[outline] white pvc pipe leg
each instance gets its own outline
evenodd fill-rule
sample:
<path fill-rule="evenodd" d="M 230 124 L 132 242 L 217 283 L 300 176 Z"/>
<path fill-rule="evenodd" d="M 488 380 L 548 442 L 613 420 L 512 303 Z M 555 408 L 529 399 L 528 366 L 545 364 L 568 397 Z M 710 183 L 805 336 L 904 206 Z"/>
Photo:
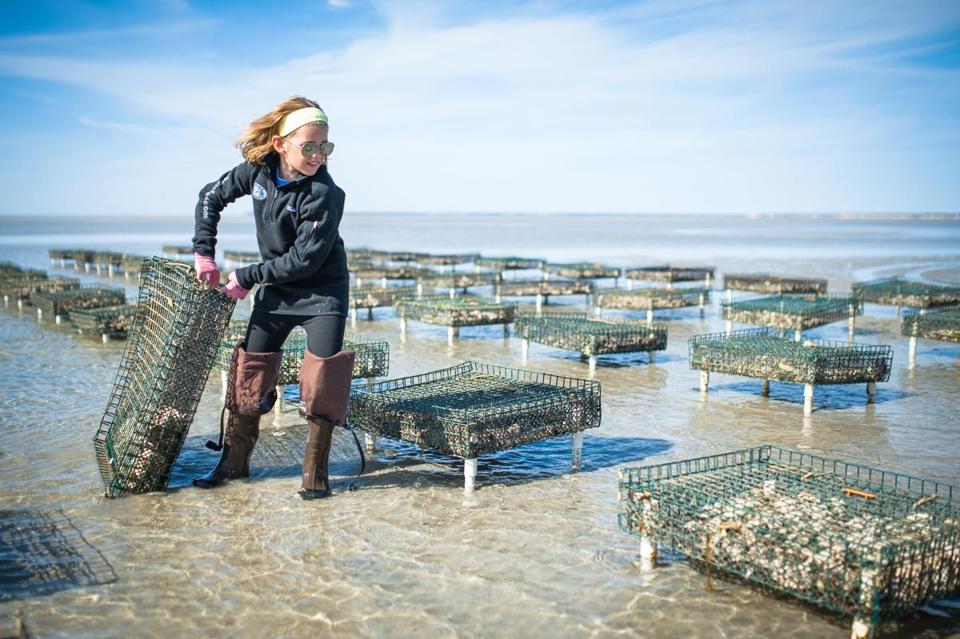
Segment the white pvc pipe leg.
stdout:
<path fill-rule="evenodd" d="M 918 347 L 918 338 L 915 336 L 911 336 L 909 342 L 909 346 L 908 367 L 913 369 L 916 365 L 916 359 Z"/>
<path fill-rule="evenodd" d="M 41 308 L 37 308 L 37 318 L 38 320 L 42 319 L 43 313 L 42 309 Z"/>
<path fill-rule="evenodd" d="M 477 458 L 469 458 L 464 460 L 464 491 L 465 495 L 470 495 L 474 492 L 477 470 Z"/>
<path fill-rule="evenodd" d="M 626 282 L 626 289 L 628 290 L 632 290 L 633 288 L 633 280 L 631 279 L 627 279 Z"/>
<path fill-rule="evenodd" d="M 866 386 L 867 400 L 869 404 L 875 402 L 876 388 L 876 382 L 868 382 Z"/>
<path fill-rule="evenodd" d="M 356 329 L 357 323 L 358 309 L 355 307 L 350 309 L 350 316 L 351 326 Z"/>
<path fill-rule="evenodd" d="M 537 316 L 542 315 L 542 310 L 544 298 L 543 294 L 537 294 L 536 299 L 536 312 Z"/>
<path fill-rule="evenodd" d="M 571 440 L 572 448 L 572 469 L 575 471 L 579 471 L 582 466 L 583 431 L 579 431 L 572 434 Z"/>
<path fill-rule="evenodd" d="M 381 284 L 382 288 L 387 288 L 388 284 L 388 282 L 387 277 L 383 277 L 381 281 Z"/>
<path fill-rule="evenodd" d="M 726 292 L 726 301 L 729 303 L 733 302 L 732 301 L 732 289 L 727 288 L 725 294 Z"/>
<path fill-rule="evenodd" d="M 707 393 L 709 386 L 709 379 L 710 375 L 709 371 L 701 371 L 700 376 L 700 392 L 704 394 Z"/>
<path fill-rule="evenodd" d="M 653 315 L 654 313 L 652 308 L 647 310 L 646 317 L 646 321 L 648 325 L 652 325 L 653 321 Z"/>
<path fill-rule="evenodd" d="M 24 305 L 24 301 L 22 298 L 17 300 L 17 306 L 18 310 L 22 310 Z"/>
<path fill-rule="evenodd" d="M 588 361 L 589 371 L 589 375 L 591 378 L 595 375 L 597 363 L 597 355 L 590 355 Z"/>
<path fill-rule="evenodd" d="M 521 342 L 521 359 L 523 365 L 527 364 L 529 357 L 529 339 L 524 338 Z"/>
<path fill-rule="evenodd" d="M 402 317 L 400 319 L 400 338 L 401 342 L 405 342 L 407 335 L 407 319 Z"/>
<path fill-rule="evenodd" d="M 369 433 L 365 433 L 365 452 L 368 454 L 374 454 L 377 449 L 377 435 Z"/>
<path fill-rule="evenodd" d="M 451 287 L 449 293 L 449 298 L 451 299 L 455 299 L 456 297 L 456 291 L 455 287 Z"/>
<path fill-rule="evenodd" d="M 699 313 L 701 318 L 705 317 L 705 295 L 701 293 L 699 296 Z"/>
<path fill-rule="evenodd" d="M 455 341 L 459 335 L 459 328 L 452 326 L 448 328 L 448 345 L 453 346 Z"/>
<path fill-rule="evenodd" d="M 875 627 L 868 622 L 861 619 L 855 618 L 852 624 L 851 631 L 851 639 L 873 639 L 875 632 Z"/>
<path fill-rule="evenodd" d="M 813 409 L 814 385 L 810 384 L 804 384 L 804 415 L 812 415 Z"/>
<path fill-rule="evenodd" d="M 729 336 L 732 334 L 733 330 L 733 324 L 732 320 L 726 320 L 725 329 L 726 335 Z"/>
<path fill-rule="evenodd" d="M 418 282 L 416 286 L 416 297 L 417 299 L 421 299 L 423 295 L 423 284 L 419 282 Z"/>
<path fill-rule="evenodd" d="M 284 399 L 283 395 L 284 391 L 284 386 L 278 384 L 276 387 L 277 398 L 276 407 L 276 413 L 279 414 L 284 408 Z"/>
<path fill-rule="evenodd" d="M 59 314 L 58 313 L 55 317 L 55 324 L 59 325 L 61 324 L 63 320 L 63 316 Z"/>
<path fill-rule="evenodd" d="M 799 329 L 795 331 L 795 335 L 794 338 L 796 342 L 801 342 L 802 338 L 802 330 Z"/>
<path fill-rule="evenodd" d="M 853 339 L 855 333 L 856 311 L 856 305 L 850 305 L 849 310 L 850 314 L 848 322 L 848 328 L 850 339 Z"/>
<path fill-rule="evenodd" d="M 110 335 L 107 333 L 103 333 L 101 337 L 102 339 L 102 343 L 107 344 L 110 340 Z"/>

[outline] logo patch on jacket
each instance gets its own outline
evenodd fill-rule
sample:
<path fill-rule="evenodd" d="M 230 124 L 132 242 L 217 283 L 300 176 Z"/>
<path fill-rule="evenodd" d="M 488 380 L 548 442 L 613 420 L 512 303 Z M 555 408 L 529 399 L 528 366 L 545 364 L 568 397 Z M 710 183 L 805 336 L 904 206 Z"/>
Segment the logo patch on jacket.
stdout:
<path fill-rule="evenodd" d="M 296 212 L 297 210 L 296 206 L 291 204 L 287 204 L 285 209 L 291 212 Z"/>
<path fill-rule="evenodd" d="M 252 195 L 255 199 L 259 200 L 263 200 L 266 198 L 267 194 L 265 189 L 262 185 L 255 183 L 253 189 Z"/>

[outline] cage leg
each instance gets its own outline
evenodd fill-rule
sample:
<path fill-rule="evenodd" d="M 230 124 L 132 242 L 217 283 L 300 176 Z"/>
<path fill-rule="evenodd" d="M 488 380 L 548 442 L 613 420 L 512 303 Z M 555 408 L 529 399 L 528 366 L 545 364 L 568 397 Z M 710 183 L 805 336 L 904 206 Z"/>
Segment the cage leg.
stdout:
<path fill-rule="evenodd" d="M 700 374 L 700 392 L 703 394 L 707 393 L 709 385 L 709 378 L 710 376 L 709 371 L 703 370 Z"/>
<path fill-rule="evenodd" d="M 510 336 L 510 329 L 509 324 L 505 323 L 503 325 L 503 335 L 504 339 L 508 339 Z"/>
<path fill-rule="evenodd" d="M 114 274 L 114 266 L 110 263 L 107 268 L 108 270 L 108 276 L 113 278 Z"/>
<path fill-rule="evenodd" d="M 705 296 L 702 292 L 699 296 L 699 313 L 701 318 L 705 317 Z"/>
<path fill-rule="evenodd" d="M 381 285 L 383 288 L 387 288 L 388 284 L 388 282 L 387 277 L 383 277 L 381 281 Z"/>
<path fill-rule="evenodd" d="M 583 435 L 583 431 L 579 431 L 572 434 L 571 440 L 572 448 L 572 471 L 580 471 L 582 464 L 582 455 Z"/>
<path fill-rule="evenodd" d="M 358 277 L 356 277 L 355 280 L 355 286 L 357 287 L 361 287 L 363 282 L 362 278 Z"/>
<path fill-rule="evenodd" d="M 449 293 L 449 298 L 451 299 L 455 299 L 456 297 L 456 291 L 455 287 L 451 287 Z"/>
<path fill-rule="evenodd" d="M 875 402 L 876 386 L 876 382 L 871 381 L 867 383 L 866 387 L 867 399 L 868 403 L 872 403 Z"/>
<path fill-rule="evenodd" d="M 9 304 L 10 299 L 9 295 L 4 295 L 4 304 L 5 306 Z"/>
<path fill-rule="evenodd" d="M 640 538 L 640 555 L 643 568 L 653 568 L 657 560 L 657 544 L 655 540 L 644 533 Z M 644 511 L 650 511 L 652 507 L 647 499 L 643 506 Z"/>
<path fill-rule="evenodd" d="M 102 343 L 106 344 L 110 341 L 110 337 L 109 333 L 102 333 L 101 337 L 102 339 Z"/>
<path fill-rule="evenodd" d="M 41 308 L 37 308 L 37 319 L 40 320 L 42 319 L 43 313 L 42 309 Z"/>
<path fill-rule="evenodd" d="M 400 321 L 400 336 L 401 342 L 405 342 L 407 334 L 407 319 L 401 316 Z"/>
<path fill-rule="evenodd" d="M 521 358 L 522 364 L 526 365 L 528 363 L 529 353 L 529 339 L 524 338 L 521 342 Z"/>
<path fill-rule="evenodd" d="M 918 338 L 915 336 L 911 336 L 909 342 L 909 348 L 908 367 L 913 369 L 916 365 L 916 358 L 918 346 Z"/>
<path fill-rule="evenodd" d="M 494 289 L 494 298 L 496 303 L 502 303 L 502 295 L 501 286 L 498 282 Z"/>
<path fill-rule="evenodd" d="M 464 495 L 471 495 L 475 489 L 475 483 L 477 471 L 477 457 L 464 459 Z"/>
<path fill-rule="evenodd" d="M 855 618 L 852 624 L 851 633 L 851 639 L 872 639 L 875 634 L 875 626 L 867 621 L 860 618 Z"/>
<path fill-rule="evenodd" d="M 850 314 L 848 322 L 848 329 L 850 338 L 853 339 L 855 332 L 856 305 L 851 304 L 849 307 L 849 312 Z"/>
<path fill-rule="evenodd" d="M 22 310 L 24 305 L 24 300 L 21 298 L 20 297 L 17 301 L 17 306 L 18 310 Z"/>
<path fill-rule="evenodd" d="M 448 329 L 448 345 L 453 346 L 454 342 L 459 336 L 459 327 L 451 326 Z"/>
<path fill-rule="evenodd" d="M 652 325 L 653 321 L 653 309 L 651 308 L 647 310 L 646 317 L 646 321 L 648 325 Z"/>
<path fill-rule="evenodd" d="M 366 433 L 364 435 L 365 443 L 364 447 L 367 454 L 374 454 L 377 449 L 377 438 L 376 434 Z"/>
<path fill-rule="evenodd" d="M 279 383 L 276 387 L 277 398 L 276 407 L 276 418 L 284 409 L 284 386 Z"/>
<path fill-rule="evenodd" d="M 633 288 L 633 280 L 631 279 L 627 279 L 626 282 L 626 289 L 628 290 L 632 290 Z"/>
<path fill-rule="evenodd" d="M 358 309 L 354 307 L 350 309 L 350 315 L 351 327 L 355 329 L 357 327 L 357 323 Z"/>
<path fill-rule="evenodd" d="M 600 318 L 602 317 L 602 311 L 601 307 L 597 306 L 595 307 L 594 308 L 594 312 L 597 317 Z"/>
<path fill-rule="evenodd" d="M 794 338 L 795 342 L 801 342 L 802 338 L 802 330 L 798 329 L 795 331 L 795 335 Z"/>
<path fill-rule="evenodd" d="M 55 324 L 59 325 L 62 324 L 63 318 L 64 317 L 60 314 L 56 314 L 58 315 L 55 315 Z"/>
<path fill-rule="evenodd" d="M 655 361 L 655 351 L 651 350 L 652 351 L 648 351 L 649 363 L 654 365 Z"/>
<path fill-rule="evenodd" d="M 733 324 L 732 320 L 726 320 L 725 327 L 725 331 L 727 336 L 731 335 L 733 331 Z"/>
<path fill-rule="evenodd" d="M 711 273 L 707 272 L 705 279 L 705 287 L 707 288 L 711 288 L 712 284 L 712 277 Z"/>
<path fill-rule="evenodd" d="M 769 396 L 769 380 L 765 379 L 762 380 L 761 389 L 761 395 L 764 396 Z"/>
<path fill-rule="evenodd" d="M 589 375 L 591 378 L 595 375 L 597 363 L 597 355 L 590 355 L 588 361 L 589 371 Z"/>
<path fill-rule="evenodd" d="M 423 295 L 423 285 L 421 282 L 417 282 L 416 287 L 416 297 L 417 299 L 421 299 Z"/>
<path fill-rule="evenodd" d="M 732 303 L 732 289 L 728 288 L 725 290 L 726 300 L 728 303 Z"/>
<path fill-rule="evenodd" d="M 544 296 L 538 293 L 536 297 L 536 313 L 538 316 L 542 314 L 542 309 L 544 300 Z"/>
<path fill-rule="evenodd" d="M 808 415 L 812 414 L 813 408 L 814 386 L 813 384 L 804 384 L 804 414 Z"/>

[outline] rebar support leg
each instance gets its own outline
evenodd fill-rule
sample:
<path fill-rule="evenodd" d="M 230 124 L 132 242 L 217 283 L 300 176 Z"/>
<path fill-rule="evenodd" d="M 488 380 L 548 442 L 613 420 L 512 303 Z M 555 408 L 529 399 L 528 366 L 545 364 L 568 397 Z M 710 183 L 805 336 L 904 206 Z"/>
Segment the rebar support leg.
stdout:
<path fill-rule="evenodd" d="M 582 455 L 583 435 L 583 431 L 579 431 L 571 435 L 572 455 L 571 463 L 573 471 L 580 471 L 582 464 Z"/>
<path fill-rule="evenodd" d="M 522 364 L 526 365 L 528 361 L 529 355 L 529 339 L 524 338 L 521 342 L 521 358 Z"/>
<path fill-rule="evenodd" d="M 764 396 L 769 396 L 769 380 L 765 379 L 763 381 L 762 379 L 761 391 L 761 395 Z"/>
<path fill-rule="evenodd" d="M 708 390 L 709 384 L 709 378 L 710 376 L 709 371 L 701 371 L 700 376 L 700 391 L 702 394 L 706 394 Z"/>
<path fill-rule="evenodd" d="M 911 336 L 909 342 L 909 346 L 908 367 L 913 369 L 916 365 L 916 358 L 918 346 L 918 338 L 915 336 Z"/>
<path fill-rule="evenodd" d="M 477 458 L 472 458 L 464 459 L 464 495 L 470 495 L 474 492 L 477 470 Z"/>
<path fill-rule="evenodd" d="M 650 350 L 652 351 L 648 351 L 649 361 L 650 365 L 655 363 L 655 351 Z"/>
<path fill-rule="evenodd" d="M 851 632 L 851 639 L 871 639 L 874 637 L 875 627 L 870 623 L 859 618 L 855 618 L 852 625 Z"/>
<path fill-rule="evenodd" d="M 812 414 L 813 408 L 814 386 L 813 384 L 804 384 L 804 415 L 808 415 Z"/>
<path fill-rule="evenodd" d="M 371 322 L 374 318 L 373 309 L 373 307 L 369 307 L 367 310 L 367 320 Z"/>
<path fill-rule="evenodd" d="M 705 318 L 705 297 L 702 293 L 699 296 L 699 313 L 701 318 Z"/>
<path fill-rule="evenodd" d="M 876 387 L 876 382 L 868 382 L 866 386 L 867 400 L 868 403 L 875 403 Z"/>

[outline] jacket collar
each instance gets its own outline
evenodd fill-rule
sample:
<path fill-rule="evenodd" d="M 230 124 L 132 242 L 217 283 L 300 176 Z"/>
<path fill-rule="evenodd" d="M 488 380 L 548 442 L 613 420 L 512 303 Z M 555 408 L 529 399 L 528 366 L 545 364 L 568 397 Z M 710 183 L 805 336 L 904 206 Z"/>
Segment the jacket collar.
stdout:
<path fill-rule="evenodd" d="M 263 163 L 266 168 L 268 180 L 277 188 L 286 190 L 303 184 L 318 177 L 323 173 L 327 171 L 326 165 L 321 166 L 314 176 L 302 176 L 282 186 L 277 186 L 274 178 L 278 174 L 279 166 L 279 157 L 275 152 L 271 151 L 268 155 L 264 157 Z"/>

